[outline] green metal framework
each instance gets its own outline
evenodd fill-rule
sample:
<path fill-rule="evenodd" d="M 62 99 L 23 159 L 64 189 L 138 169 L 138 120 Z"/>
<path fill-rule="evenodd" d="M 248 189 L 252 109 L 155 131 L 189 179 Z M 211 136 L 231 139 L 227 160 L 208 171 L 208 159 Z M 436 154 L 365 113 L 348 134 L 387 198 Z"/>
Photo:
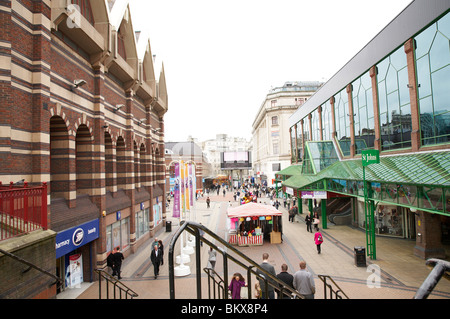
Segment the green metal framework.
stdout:
<path fill-rule="evenodd" d="M 450 151 L 443 151 L 439 152 L 431 152 L 380 157 L 380 163 L 366 167 L 366 182 L 369 190 L 368 195 L 370 200 L 412 208 L 428 212 L 450 216 Z M 282 185 L 298 190 L 316 190 L 329 191 L 356 197 L 364 197 L 363 169 L 361 159 L 337 161 L 330 165 L 317 171 L 317 163 L 311 155 L 310 144 L 320 142 L 308 142 L 305 148 L 305 156 L 302 174 L 294 175 L 284 181 Z"/>

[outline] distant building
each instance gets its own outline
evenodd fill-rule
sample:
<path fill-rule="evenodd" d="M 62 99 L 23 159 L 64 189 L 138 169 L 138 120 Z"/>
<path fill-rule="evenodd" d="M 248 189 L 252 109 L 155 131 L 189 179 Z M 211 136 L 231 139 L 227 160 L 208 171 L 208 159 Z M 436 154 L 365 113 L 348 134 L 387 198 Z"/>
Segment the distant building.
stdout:
<path fill-rule="evenodd" d="M 215 139 L 213 139 L 202 142 L 202 148 L 211 165 L 211 174 L 208 178 L 214 178 L 220 175 L 228 175 L 231 181 L 233 180 L 242 182 L 249 177 L 250 169 L 229 169 L 223 166 L 223 156 L 225 152 L 247 152 L 251 155 L 251 143 L 244 138 L 238 137 L 232 137 L 225 134 L 217 134 Z"/>
<path fill-rule="evenodd" d="M 256 115 L 255 119 L 252 126 L 253 168 L 253 174 L 258 182 L 272 186 L 275 178 L 275 173 L 289 166 L 291 162 L 290 145 L 288 130 L 289 126 L 288 121 L 289 117 L 300 107 L 304 104 L 315 91 L 320 88 L 323 83 L 315 81 L 299 81 L 297 82 L 287 82 L 281 87 L 277 87 L 270 90 Z"/>

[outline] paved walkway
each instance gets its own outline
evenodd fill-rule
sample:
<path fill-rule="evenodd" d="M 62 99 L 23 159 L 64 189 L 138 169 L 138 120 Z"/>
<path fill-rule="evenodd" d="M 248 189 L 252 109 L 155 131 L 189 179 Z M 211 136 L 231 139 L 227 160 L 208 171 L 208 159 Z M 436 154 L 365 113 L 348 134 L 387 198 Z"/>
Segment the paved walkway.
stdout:
<path fill-rule="evenodd" d="M 270 256 L 269 261 L 274 265 L 276 272 L 280 272 L 281 264 L 286 263 L 291 274 L 297 271 L 300 260 L 306 260 L 309 271 L 314 274 L 317 292 L 315 298 L 323 299 L 323 287 L 316 275 L 329 275 L 350 299 L 411 299 L 430 272 L 430 268 L 425 265 L 425 261 L 413 255 L 414 241 L 394 238 L 377 237 L 377 260 L 367 260 L 368 267 L 356 267 L 354 259 L 354 246 L 365 246 L 365 234 L 362 230 L 352 227 L 329 224 L 327 229 L 323 230 L 324 240 L 321 254 L 317 254 L 313 239 L 313 234 L 308 232 L 302 216 L 297 216 L 294 223 L 289 222 L 287 211 L 284 207 L 279 207 L 283 214 L 283 244 L 265 243 L 260 246 L 238 248 L 259 264 L 263 253 L 268 252 Z M 167 218 L 172 221 L 172 232 L 166 232 L 164 227 L 156 236 L 164 242 L 166 250 L 165 262 L 160 271 L 160 275 L 155 281 L 152 266 L 149 259 L 151 240 L 140 247 L 136 253 L 126 258 L 122 268 L 123 282 L 139 294 L 139 299 L 169 299 L 169 289 L 167 251 L 172 236 L 179 227 L 178 219 Z M 232 193 L 228 193 L 224 196 L 211 196 L 211 208 L 206 208 L 205 198 L 200 199 L 197 203 L 195 219 L 224 238 L 226 229 L 226 210 L 230 202 L 234 207 L 239 204 L 232 199 Z M 175 285 L 176 298 L 196 299 L 195 262 L 195 255 L 191 255 L 191 262 L 186 264 L 191 269 L 191 275 L 176 278 Z M 66 293 L 60 294 L 57 298 L 98 299 L 98 281 L 91 284 L 84 284 L 82 289 L 71 289 Z M 450 281 L 442 278 L 428 299 L 450 299 Z M 367 280 L 374 277 L 370 268 L 379 269 L 380 275 L 379 288 L 370 288 Z M 207 265 L 207 245 L 203 245 L 201 258 L 202 268 Z M 238 266 L 229 264 L 229 277 L 236 271 L 246 273 Z M 223 272 L 221 257 L 219 252 L 215 270 L 219 273 Z M 203 297 L 207 298 L 206 277 L 202 275 Z M 308 211 L 306 205 L 303 211 Z M 171 215 L 170 209 L 166 215 Z M 264 197 L 263 201 L 269 202 Z"/>

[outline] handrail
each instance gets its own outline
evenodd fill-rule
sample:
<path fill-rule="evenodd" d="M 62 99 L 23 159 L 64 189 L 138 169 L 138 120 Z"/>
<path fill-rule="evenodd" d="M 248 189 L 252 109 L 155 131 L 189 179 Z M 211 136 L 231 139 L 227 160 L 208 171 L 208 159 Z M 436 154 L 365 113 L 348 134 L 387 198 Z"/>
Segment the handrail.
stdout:
<path fill-rule="evenodd" d="M 250 299 L 252 295 L 251 274 L 255 275 L 259 278 L 263 279 L 265 283 L 266 295 L 269 286 L 273 287 L 277 293 L 279 298 L 288 293 L 297 298 L 304 299 L 304 296 L 294 289 L 286 285 L 286 283 L 269 273 L 258 264 L 235 248 L 216 234 L 201 224 L 190 221 L 182 221 L 181 226 L 173 236 L 169 245 L 169 254 L 168 258 L 169 266 L 169 280 L 170 298 L 175 300 L 175 285 L 174 262 L 174 247 L 179 237 L 183 231 L 187 231 L 195 236 L 196 260 L 196 273 L 197 295 L 197 299 L 201 299 L 201 278 L 200 255 L 200 241 L 204 242 L 218 252 L 222 254 L 223 258 L 224 274 L 223 282 L 225 283 L 225 289 L 228 289 L 226 284 L 228 281 L 228 259 L 247 269 L 248 279 L 248 298 Z M 240 258 L 243 259 L 243 262 L 231 255 L 226 251 L 208 240 L 204 236 L 200 236 L 200 230 L 209 235 L 225 247 L 230 250 Z M 223 297 L 226 299 L 228 298 L 228 293 L 225 293 Z M 265 276 L 262 278 L 261 275 Z"/>
<path fill-rule="evenodd" d="M 54 279 L 56 281 L 49 285 L 50 286 L 57 284 L 61 285 L 63 284 L 63 280 L 57 276 L 45 270 L 26 260 L 2 249 L 0 249 L 0 253 L 1 253 L 7 256 L 28 266 L 29 267 L 22 272 L 24 273 L 28 271 L 32 268 L 33 268 L 46 275 Z"/>
<path fill-rule="evenodd" d="M 331 277 L 327 275 L 318 275 L 318 277 L 324 284 L 324 299 L 327 299 L 328 294 L 327 293 L 327 289 L 330 293 L 330 299 L 333 299 L 333 295 L 335 299 L 343 299 L 344 295 L 348 300 L 349 298 Z M 335 288 L 334 290 L 332 285 L 327 282 L 328 278 L 336 288 L 336 291 Z M 340 296 L 342 292 L 343 296 Z"/>
<path fill-rule="evenodd" d="M 426 264 L 427 266 L 434 267 L 430 273 L 416 293 L 413 299 L 426 299 L 438 283 L 441 278 L 443 277 L 450 280 L 450 262 L 444 260 L 436 259 L 427 259 Z"/>
<path fill-rule="evenodd" d="M 131 289 L 122 282 L 111 275 L 102 269 L 94 269 L 99 275 L 99 299 L 102 299 L 102 278 L 106 279 L 106 299 L 110 299 L 109 296 L 109 284 L 111 283 L 113 286 L 113 295 L 114 299 L 122 299 L 122 293 L 125 293 L 125 299 L 131 298 L 132 299 L 138 297 L 138 294 Z M 118 289 L 119 293 L 119 298 L 117 298 L 116 293 Z"/>

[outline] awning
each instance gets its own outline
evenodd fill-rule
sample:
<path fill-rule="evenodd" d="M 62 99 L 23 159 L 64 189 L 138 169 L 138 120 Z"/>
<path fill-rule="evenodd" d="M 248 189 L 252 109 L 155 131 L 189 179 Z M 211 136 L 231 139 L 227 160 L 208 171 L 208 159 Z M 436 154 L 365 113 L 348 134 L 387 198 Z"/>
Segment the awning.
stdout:
<path fill-rule="evenodd" d="M 301 174 L 302 170 L 302 168 L 301 164 L 299 165 L 292 165 L 276 173 L 275 174 L 276 179 L 283 179 L 283 177 L 285 177 L 287 178 L 294 175 L 298 175 Z"/>
<path fill-rule="evenodd" d="M 229 218 L 249 217 L 268 216 L 281 216 L 282 212 L 278 210 L 274 207 L 270 205 L 254 203 L 251 202 L 237 207 L 229 208 L 228 207 L 227 214 Z"/>

